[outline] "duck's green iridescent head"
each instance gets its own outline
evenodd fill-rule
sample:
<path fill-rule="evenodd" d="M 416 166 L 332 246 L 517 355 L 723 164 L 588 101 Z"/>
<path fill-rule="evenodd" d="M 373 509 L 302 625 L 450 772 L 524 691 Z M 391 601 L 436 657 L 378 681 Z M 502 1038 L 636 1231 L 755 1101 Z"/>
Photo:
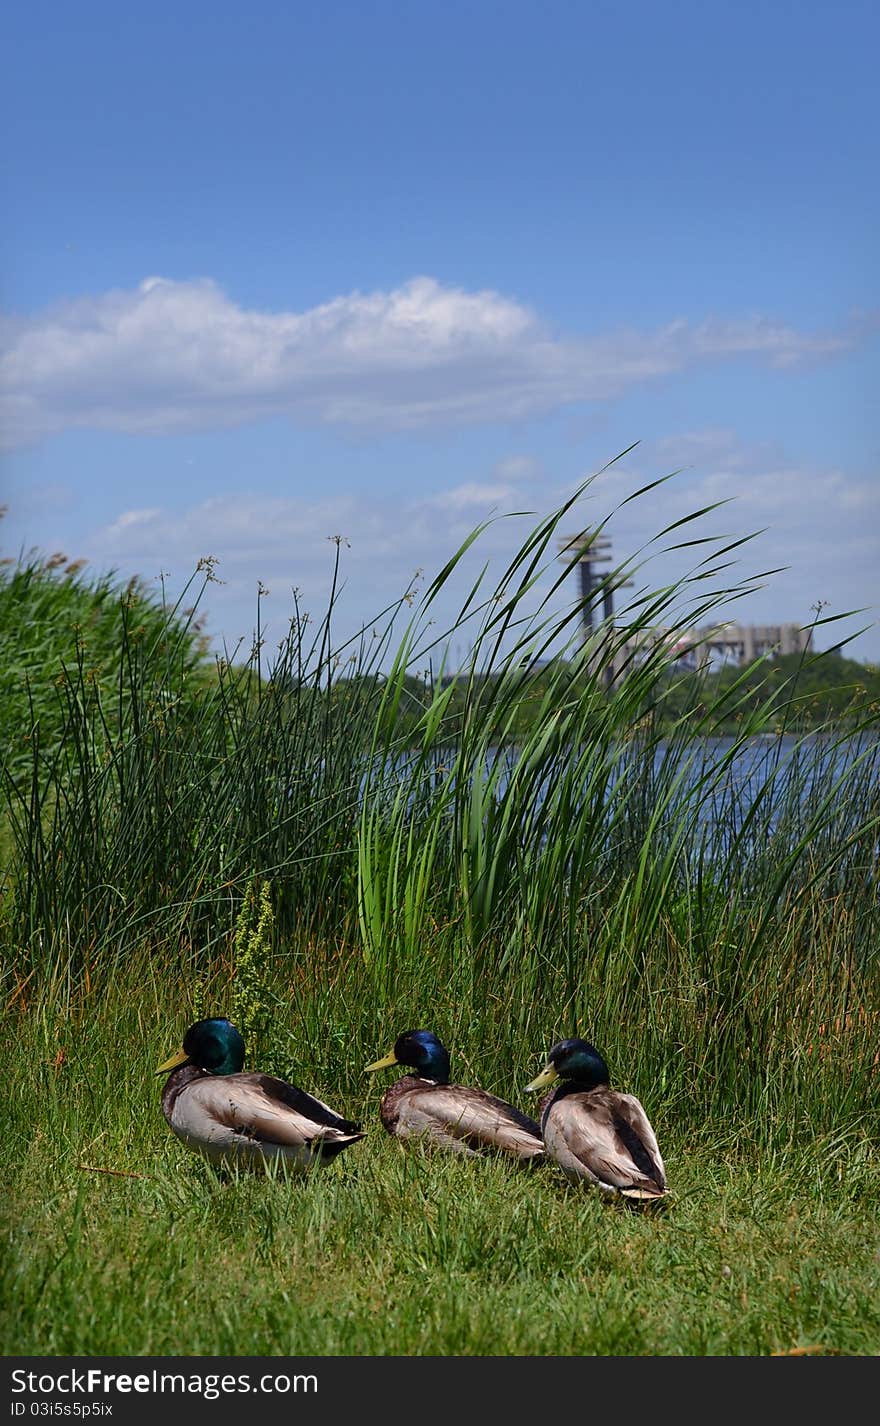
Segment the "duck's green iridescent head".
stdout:
<path fill-rule="evenodd" d="M 433 1032 L 422 1030 L 410 1030 L 398 1036 L 393 1048 L 385 1057 L 367 1066 L 364 1072 L 371 1072 L 396 1065 L 404 1065 L 414 1067 L 421 1077 L 445 1084 L 449 1081 L 450 1068 L 448 1052 Z"/>
<path fill-rule="evenodd" d="M 597 1049 L 583 1039 L 573 1038 L 557 1043 L 550 1051 L 547 1065 L 533 1081 L 526 1086 L 526 1091 L 537 1091 L 550 1085 L 558 1079 L 570 1081 L 585 1089 L 592 1089 L 609 1082 L 609 1072 L 605 1061 Z"/>
<path fill-rule="evenodd" d="M 244 1066 L 245 1046 L 241 1035 L 228 1019 L 219 1016 L 199 1021 L 190 1026 L 185 1035 L 182 1048 L 173 1055 L 157 1069 L 156 1074 L 166 1072 L 190 1063 L 211 1074 L 220 1075 L 239 1073 Z"/>

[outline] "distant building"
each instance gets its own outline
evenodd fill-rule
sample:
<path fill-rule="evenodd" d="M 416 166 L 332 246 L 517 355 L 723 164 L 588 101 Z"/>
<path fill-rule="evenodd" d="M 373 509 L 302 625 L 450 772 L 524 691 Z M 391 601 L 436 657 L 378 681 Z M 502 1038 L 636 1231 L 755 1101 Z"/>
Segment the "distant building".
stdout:
<path fill-rule="evenodd" d="M 746 667 L 761 657 L 797 654 L 805 651 L 809 646 L 812 630 L 793 622 L 776 625 L 745 625 L 729 622 L 722 624 L 685 630 L 661 627 L 640 631 L 638 635 L 620 646 L 615 659 L 617 666 L 631 660 L 637 661 L 660 644 L 667 644 L 670 663 L 683 668 L 714 669 L 726 665 Z"/>
<path fill-rule="evenodd" d="M 667 645 L 670 664 L 683 668 L 711 669 L 726 665 L 746 667 L 760 657 L 802 653 L 809 645 L 812 631 L 792 622 L 775 625 L 744 625 L 732 622 L 689 629 L 658 627 L 642 629 L 631 638 L 618 644 L 617 640 L 624 631 L 614 623 L 614 593 L 633 584 L 623 566 L 602 572 L 600 566 L 614 565 L 610 537 L 598 527 L 559 539 L 559 558 L 579 573 L 581 617 L 584 641 L 593 641 L 601 629 L 603 635 L 595 645 L 594 666 L 605 684 L 612 682 L 626 666 L 639 662 L 661 645 Z M 613 640 L 613 653 L 609 653 L 608 640 Z"/>

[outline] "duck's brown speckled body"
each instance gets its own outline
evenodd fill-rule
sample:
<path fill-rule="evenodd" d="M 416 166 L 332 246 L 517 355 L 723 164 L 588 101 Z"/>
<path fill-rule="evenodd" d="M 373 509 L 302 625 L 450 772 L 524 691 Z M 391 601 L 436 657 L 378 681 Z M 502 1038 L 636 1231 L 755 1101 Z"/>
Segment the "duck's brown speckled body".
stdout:
<path fill-rule="evenodd" d="M 281 1078 L 258 1072 L 242 1073 L 244 1045 L 234 1026 L 218 1017 L 189 1027 L 183 1049 L 161 1068 L 169 1072 L 161 1100 L 163 1114 L 173 1132 L 184 1144 L 216 1163 L 264 1172 L 270 1162 L 301 1170 L 329 1160 L 363 1136 L 358 1125 L 339 1116 L 324 1103 Z"/>
<path fill-rule="evenodd" d="M 563 1080 L 541 1102 L 541 1129 L 548 1157 L 554 1160 L 572 1181 L 590 1181 L 610 1196 L 623 1198 L 634 1204 L 657 1203 L 667 1195 L 666 1171 L 654 1131 L 643 1107 L 636 1097 L 610 1088 L 607 1067 L 599 1052 L 582 1040 L 568 1040 L 553 1047 L 546 1068 L 527 1088 L 537 1090 L 559 1078 Z"/>
<path fill-rule="evenodd" d="M 379 1114 L 386 1132 L 401 1140 L 421 1139 L 428 1144 L 468 1156 L 488 1151 L 501 1151 L 524 1163 L 543 1158 L 544 1148 L 539 1125 L 513 1106 L 481 1088 L 448 1083 L 448 1052 L 430 1031 L 410 1031 L 398 1037 L 393 1052 L 367 1069 L 371 1071 L 397 1064 L 413 1065 L 417 1073 L 403 1075 L 382 1095 Z"/>

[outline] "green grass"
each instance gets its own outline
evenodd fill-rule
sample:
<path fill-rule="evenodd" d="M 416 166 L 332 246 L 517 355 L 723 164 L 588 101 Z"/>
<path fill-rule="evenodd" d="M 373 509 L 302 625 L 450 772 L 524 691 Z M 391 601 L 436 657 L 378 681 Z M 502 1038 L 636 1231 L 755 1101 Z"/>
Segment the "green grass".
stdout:
<path fill-rule="evenodd" d="M 393 1025 L 341 1046 L 343 1062 L 319 1075 L 310 1068 L 328 1046 L 300 1046 L 299 1080 L 345 1111 L 362 1115 L 369 1134 L 332 1165 L 288 1182 L 243 1177 L 225 1182 L 173 1137 L 161 1117 L 155 1065 L 176 1042 L 187 1016 L 187 988 L 134 973 L 67 1003 L 61 994 L 9 1025 L 2 1048 L 9 1120 L 0 1152 L 3 1262 L 0 1350 L 8 1354 L 404 1354 L 764 1354 L 803 1345 L 850 1355 L 880 1352 L 880 1183 L 873 1146 L 858 1130 L 820 1134 L 772 1150 L 759 1148 L 743 1119 L 696 1121 L 649 1085 L 640 1086 L 666 1157 L 674 1201 L 661 1218 L 618 1209 L 589 1190 L 572 1187 L 551 1164 L 524 1171 L 494 1158 L 467 1162 L 395 1143 L 382 1131 L 376 1109 L 381 1086 L 359 1073 L 368 1056 L 386 1047 Z M 473 1034 L 470 1045 L 453 1046 L 453 1070 L 466 1079 L 481 1063 L 486 1083 L 524 1105 L 522 1086 L 546 1045 L 522 1045 L 514 1062 L 489 1064 Z M 347 1006 L 340 1004 L 327 1028 L 344 1032 Z"/>

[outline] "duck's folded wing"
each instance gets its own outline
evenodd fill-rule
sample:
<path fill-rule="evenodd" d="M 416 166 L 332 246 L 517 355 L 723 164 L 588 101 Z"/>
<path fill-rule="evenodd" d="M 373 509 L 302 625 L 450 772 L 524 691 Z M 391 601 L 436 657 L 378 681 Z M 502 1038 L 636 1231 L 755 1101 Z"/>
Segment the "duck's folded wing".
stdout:
<path fill-rule="evenodd" d="M 560 1116 L 553 1129 L 561 1133 L 570 1152 L 601 1182 L 622 1190 L 642 1189 L 652 1193 L 663 1193 L 666 1187 L 665 1170 L 653 1129 L 641 1104 L 635 1097 L 615 1092 L 606 1098 L 595 1091 L 587 1095 L 572 1095 L 560 1102 Z"/>
<path fill-rule="evenodd" d="M 511 1106 L 482 1090 L 456 1085 L 438 1085 L 414 1095 L 400 1111 L 411 1133 L 426 1133 L 429 1138 L 448 1146 L 451 1141 L 460 1143 L 463 1149 L 502 1148 L 525 1157 L 535 1157 L 544 1152 L 539 1126 Z"/>
<path fill-rule="evenodd" d="M 241 1077 L 259 1082 L 265 1092 L 270 1098 L 279 1100 L 296 1112 L 302 1114 L 316 1123 L 339 1129 L 348 1133 L 358 1133 L 362 1127 L 359 1123 L 345 1119 L 320 1100 L 290 1083 L 279 1078 L 264 1074 L 257 1073 Z"/>
<path fill-rule="evenodd" d="M 232 1076 L 207 1076 L 192 1083 L 174 1106 L 172 1127 L 196 1138 L 212 1140 L 226 1139 L 230 1136 L 259 1143 L 293 1146 L 301 1146 L 317 1141 L 330 1143 L 360 1138 L 360 1134 L 320 1122 L 295 1108 L 285 1098 L 271 1093 L 272 1077 L 258 1074 L 243 1074 Z"/>

